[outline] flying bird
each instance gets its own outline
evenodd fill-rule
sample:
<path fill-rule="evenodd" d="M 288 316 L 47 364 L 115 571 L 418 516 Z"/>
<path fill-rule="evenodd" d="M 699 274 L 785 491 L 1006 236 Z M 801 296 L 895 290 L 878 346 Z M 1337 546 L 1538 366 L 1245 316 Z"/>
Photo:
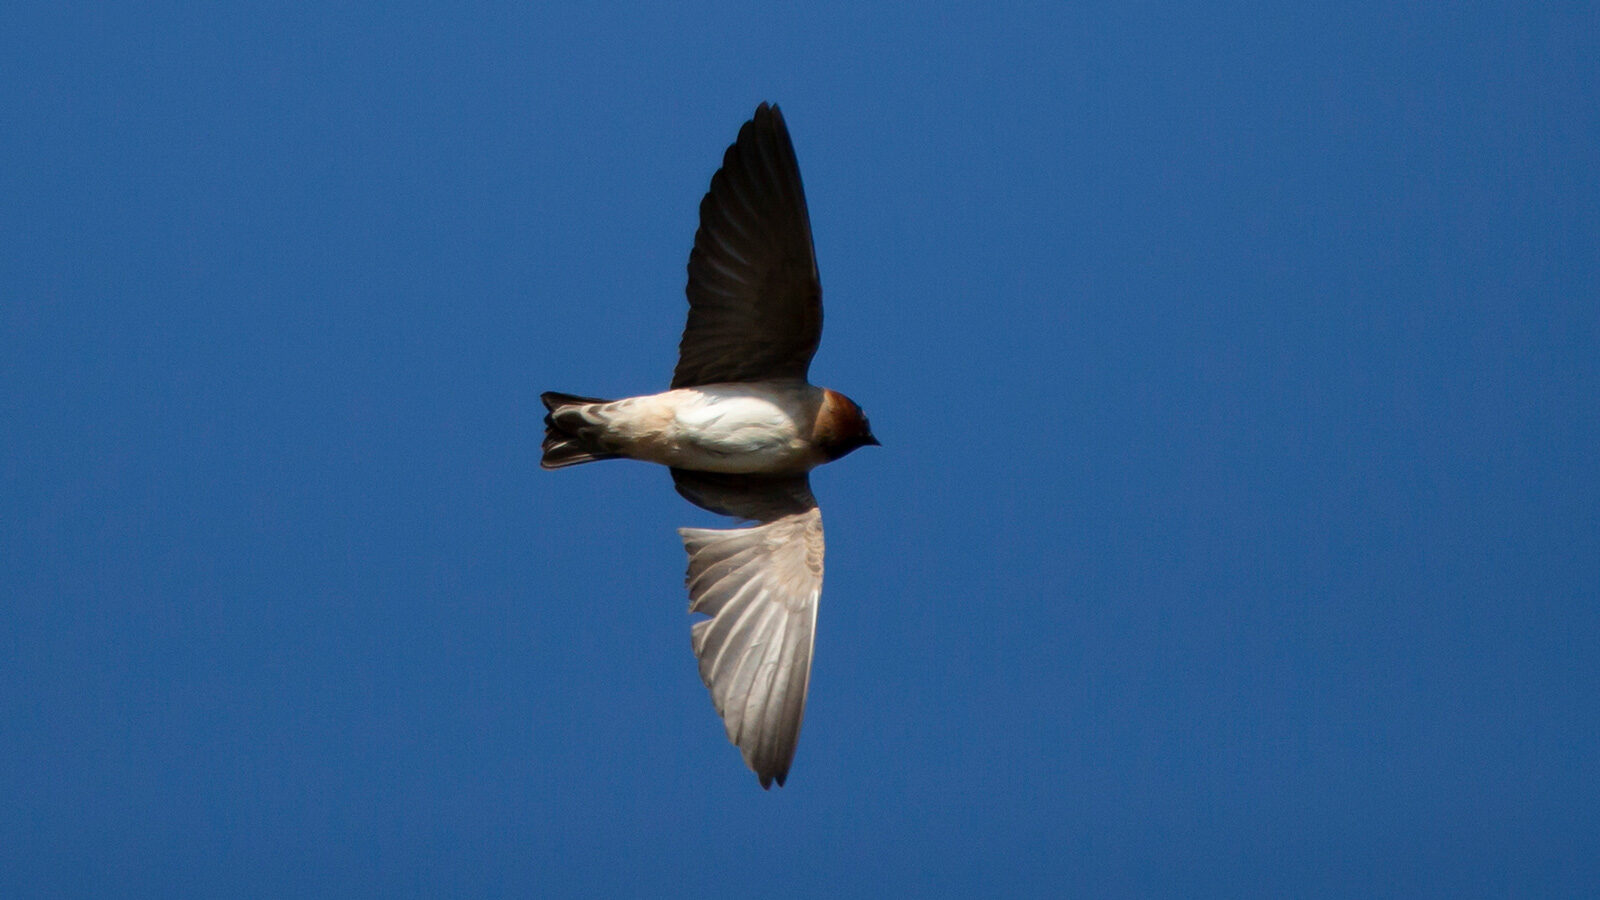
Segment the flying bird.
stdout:
<path fill-rule="evenodd" d="M 688 317 L 669 391 L 611 401 L 553 392 L 541 394 L 547 409 L 541 466 L 550 470 L 616 457 L 667 465 L 679 494 L 705 510 L 754 522 L 748 528 L 678 529 L 689 558 L 687 580 L 691 612 L 710 616 L 692 625 L 692 645 L 701 674 L 728 734 L 764 787 L 784 784 L 794 757 L 806 700 L 823 570 L 824 542 L 820 510 L 809 486 L 808 470 L 878 441 L 860 407 L 840 393 L 808 383 L 808 370 L 822 333 L 821 291 L 805 197 L 792 143 L 778 106 L 762 103 L 728 149 L 699 207 L 699 225 L 688 264 Z"/>

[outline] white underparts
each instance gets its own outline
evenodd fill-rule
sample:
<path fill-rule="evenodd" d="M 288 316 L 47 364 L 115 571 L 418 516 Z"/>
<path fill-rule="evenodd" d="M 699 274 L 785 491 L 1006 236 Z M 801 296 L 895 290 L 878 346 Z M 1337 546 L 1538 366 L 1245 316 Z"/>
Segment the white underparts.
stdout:
<path fill-rule="evenodd" d="M 742 384 L 685 388 L 588 407 L 584 416 L 602 423 L 605 443 L 626 456 L 680 468 L 727 473 L 786 473 L 807 471 L 814 463 L 808 440 L 820 390 L 805 384 Z"/>

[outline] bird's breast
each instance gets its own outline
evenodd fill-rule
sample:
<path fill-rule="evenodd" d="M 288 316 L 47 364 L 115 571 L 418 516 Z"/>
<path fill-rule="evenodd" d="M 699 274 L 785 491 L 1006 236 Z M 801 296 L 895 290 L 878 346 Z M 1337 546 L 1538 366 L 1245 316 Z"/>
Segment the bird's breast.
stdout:
<path fill-rule="evenodd" d="M 748 474 L 803 472 L 815 464 L 810 439 L 811 423 L 820 400 L 820 390 L 807 385 L 750 385 L 715 385 L 679 389 L 620 402 L 607 410 L 608 430 L 627 443 L 629 456 L 676 467 L 703 471 Z"/>

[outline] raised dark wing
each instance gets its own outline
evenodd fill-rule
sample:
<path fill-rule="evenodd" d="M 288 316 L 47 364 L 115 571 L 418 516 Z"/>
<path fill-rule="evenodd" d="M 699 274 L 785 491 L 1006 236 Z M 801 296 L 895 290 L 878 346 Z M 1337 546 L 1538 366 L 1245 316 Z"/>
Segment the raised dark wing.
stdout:
<path fill-rule="evenodd" d="M 701 479 L 702 474 L 673 471 L 681 494 L 713 510 L 741 516 L 760 511 L 761 524 L 739 529 L 679 529 L 689 558 L 687 579 L 692 611 L 711 617 L 692 626 L 692 643 L 701 674 L 729 736 L 765 789 L 775 781 L 782 787 L 794 757 L 804 712 L 823 571 L 824 540 L 820 513 L 802 477 L 783 479 L 754 479 L 739 498 L 738 475 Z M 704 490 L 699 496 L 716 505 L 707 505 L 690 492 Z"/>
<path fill-rule="evenodd" d="M 671 387 L 784 378 L 804 379 L 820 339 L 822 323 L 821 291 L 804 193 L 792 144 L 779 108 L 763 103 L 742 127 L 700 205 L 700 222 L 688 266 L 687 296 L 691 306 Z"/>

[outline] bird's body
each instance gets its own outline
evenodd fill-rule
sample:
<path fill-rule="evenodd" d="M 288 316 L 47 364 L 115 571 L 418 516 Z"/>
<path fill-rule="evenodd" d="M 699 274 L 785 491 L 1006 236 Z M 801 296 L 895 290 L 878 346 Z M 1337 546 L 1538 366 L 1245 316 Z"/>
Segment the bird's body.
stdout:
<path fill-rule="evenodd" d="M 823 395 L 822 389 L 804 383 L 784 382 L 710 385 L 679 389 L 603 403 L 558 407 L 553 416 L 558 425 L 567 422 L 573 430 L 594 427 L 593 443 L 608 453 L 683 469 L 731 474 L 806 472 L 819 461 L 810 443 Z"/>
<path fill-rule="evenodd" d="M 712 617 L 692 626 L 693 648 L 727 732 L 764 785 L 783 784 L 795 752 L 809 679 L 824 547 L 820 514 L 806 473 L 861 446 L 878 444 L 859 406 L 835 391 L 810 384 L 806 375 L 822 329 L 820 291 L 804 194 L 787 129 L 777 108 L 762 104 L 727 152 L 700 209 L 700 225 L 689 264 L 689 317 L 670 391 L 612 400 L 547 392 L 542 466 L 554 469 L 610 458 L 629 458 L 668 466 L 679 494 L 707 510 L 757 522 L 739 529 L 679 529 L 689 556 L 690 610 Z"/>
<path fill-rule="evenodd" d="M 835 435 L 847 433 L 860 411 L 841 394 L 800 381 L 781 381 L 714 384 L 616 400 L 562 404 L 551 411 L 554 423 L 566 435 L 582 435 L 598 455 L 630 458 L 693 471 L 729 474 L 802 474 L 834 457 Z"/>

